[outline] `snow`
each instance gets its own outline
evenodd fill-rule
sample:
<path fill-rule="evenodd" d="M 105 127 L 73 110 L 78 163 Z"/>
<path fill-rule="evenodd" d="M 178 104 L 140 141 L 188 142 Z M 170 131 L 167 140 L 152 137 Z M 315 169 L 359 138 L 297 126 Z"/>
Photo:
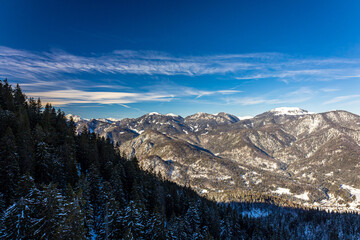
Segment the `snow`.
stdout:
<path fill-rule="evenodd" d="M 112 124 L 113 123 L 117 121 L 119 121 L 119 120 L 112 118 L 99 118 L 95 120 L 99 121 Z"/>
<path fill-rule="evenodd" d="M 77 115 L 67 114 L 65 117 L 70 120 L 71 116 L 72 117 L 74 122 L 78 122 L 82 120 L 86 120 L 84 119 L 83 119 L 79 116 Z"/>
<path fill-rule="evenodd" d="M 204 189 L 203 189 L 199 192 L 202 194 L 208 193 L 208 190 Z"/>
<path fill-rule="evenodd" d="M 113 118 L 109 117 L 111 118 L 107 118 L 107 120 L 114 122 L 116 122 L 122 120 L 122 119 Z"/>
<path fill-rule="evenodd" d="M 306 190 L 304 193 L 298 195 L 294 195 L 294 197 L 304 200 L 308 201 L 309 200 L 308 193 Z"/>
<path fill-rule="evenodd" d="M 348 190 L 351 194 L 355 196 L 356 198 L 350 205 L 351 207 L 355 207 L 360 204 L 360 189 L 358 189 L 348 185 L 343 184 L 342 183 L 341 188 Z"/>
<path fill-rule="evenodd" d="M 231 176 L 226 175 L 218 177 L 218 179 L 223 180 L 231 179 Z"/>
<path fill-rule="evenodd" d="M 314 114 L 312 113 L 297 107 L 281 107 L 270 110 L 269 112 L 274 113 L 276 114 L 274 115 L 299 115 Z"/>
<path fill-rule="evenodd" d="M 145 131 L 143 130 L 138 131 L 137 129 L 136 129 L 129 127 L 129 129 L 139 134 L 143 133 Z"/>
<path fill-rule="evenodd" d="M 190 116 L 193 118 L 198 118 L 207 116 L 208 114 L 204 112 L 199 112 Z"/>
<path fill-rule="evenodd" d="M 167 116 L 174 117 L 178 117 L 180 116 L 172 113 L 168 113 L 168 114 L 165 115 Z"/>
<path fill-rule="evenodd" d="M 239 116 L 238 119 L 240 120 L 244 120 L 251 119 L 254 117 L 252 116 Z"/>
<path fill-rule="evenodd" d="M 152 113 L 148 113 L 148 115 L 163 115 L 157 112 L 150 112 Z"/>
<path fill-rule="evenodd" d="M 316 118 L 310 119 L 308 121 L 308 128 L 309 133 L 311 133 L 319 127 L 323 121 L 318 117 L 314 117 Z"/>
<path fill-rule="evenodd" d="M 290 189 L 286 188 L 278 187 L 276 191 L 274 191 L 274 193 L 281 194 L 291 194 Z"/>

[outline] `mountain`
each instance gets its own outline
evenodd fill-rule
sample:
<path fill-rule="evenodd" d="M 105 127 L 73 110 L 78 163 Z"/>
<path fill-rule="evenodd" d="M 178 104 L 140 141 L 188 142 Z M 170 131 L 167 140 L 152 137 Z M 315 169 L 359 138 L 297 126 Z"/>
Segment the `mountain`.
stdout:
<path fill-rule="evenodd" d="M 355 213 L 334 213 L 313 209 L 307 209 L 291 200 L 276 195 L 293 193 L 293 189 L 278 186 L 272 196 L 256 192 L 254 188 L 249 191 L 244 190 L 250 184 L 241 181 L 242 177 L 251 174 L 276 181 L 282 178 L 284 183 L 289 176 L 278 174 L 291 168 L 292 160 L 288 166 L 274 158 L 279 167 L 278 173 L 265 174 L 266 166 L 259 166 L 265 169 L 263 173 L 257 168 L 241 163 L 242 159 L 232 160 L 213 153 L 199 144 L 208 136 L 215 135 L 208 143 L 217 142 L 214 131 L 226 132 L 233 126 L 236 131 L 249 131 L 248 123 L 239 121 L 225 122 L 221 119 L 217 127 L 205 127 L 206 134 L 199 133 L 201 137 L 192 139 L 193 144 L 183 138 L 198 136 L 192 132 L 186 133 L 175 131 L 171 136 L 153 129 L 140 130 L 141 126 L 149 128 L 149 122 L 161 128 L 168 121 L 174 121 L 178 127 L 187 127 L 182 118 L 172 115 L 149 114 L 137 120 L 143 121 L 143 126 L 129 119 L 123 122 L 131 125 L 132 130 L 117 121 L 102 119 L 87 120 L 68 115 L 74 121 L 67 121 L 64 113 L 47 104 L 43 108 L 40 100 L 26 99 L 18 85 L 14 91 L 6 81 L 0 81 L 0 198 L 0 239 L 218 239 L 359 239 L 360 216 Z M 335 137 L 313 154 L 316 162 L 318 152 L 330 153 L 326 160 L 335 166 L 333 172 L 324 175 L 332 177 L 341 164 L 335 161 L 340 157 L 347 161 L 347 170 L 352 170 L 357 154 L 352 158 L 342 154 L 357 148 L 349 133 L 352 119 L 341 114 L 334 117 L 330 114 L 327 118 L 333 117 L 345 125 L 347 134 Z M 127 140 L 120 134 L 122 142 L 115 145 L 109 140 L 118 129 L 134 135 Z M 360 195 L 360 191 L 351 185 L 341 184 L 344 193 L 353 194 L 353 201 Z M 305 201 L 315 194 L 309 192 L 312 186 L 308 186 L 309 190 L 294 197 Z M 258 149 L 254 154 L 260 158 L 266 156 L 264 150 Z M 239 148 L 243 146 L 251 149 L 251 143 L 234 144 Z M 299 174 L 307 174 L 309 169 L 303 168 Z M 319 167 L 312 164 L 313 159 L 308 158 L 310 166 Z M 107 134 L 107 139 L 94 133 Z M 212 196 L 222 202 L 211 201 Z M 223 141 L 232 141 L 221 135 Z M 76 131 L 75 121 L 78 125 L 78 135 Z M 304 181 L 298 186 L 303 186 L 308 182 Z M 184 185 L 180 186 L 165 179 Z M 331 196 L 333 189 L 326 192 Z M 188 187 L 194 188 L 201 196 Z M 138 155 L 142 160 L 138 160 L 134 155 Z M 327 128 L 322 124 L 321 129 Z M 172 120 L 166 117 L 177 118 Z M 120 153 L 119 148 L 125 151 Z"/>
<path fill-rule="evenodd" d="M 78 121 L 77 132 L 85 126 L 102 136 L 111 138 L 113 142 L 119 144 L 119 150 L 127 157 L 137 156 L 143 169 L 159 173 L 167 179 L 182 185 L 188 185 L 201 194 L 219 200 L 239 200 L 244 192 L 261 194 L 273 197 L 281 197 L 311 207 L 318 207 L 342 211 L 349 210 L 360 211 L 360 201 L 360 178 L 358 177 L 360 164 L 360 116 L 344 111 L 334 111 L 322 113 L 312 113 L 302 109 L 285 107 L 274 109 L 251 118 L 242 119 L 227 113 L 210 114 L 198 113 L 184 118 L 176 115 L 164 115 L 157 113 L 151 113 L 135 119 L 125 119 L 115 122 L 94 120 Z"/>

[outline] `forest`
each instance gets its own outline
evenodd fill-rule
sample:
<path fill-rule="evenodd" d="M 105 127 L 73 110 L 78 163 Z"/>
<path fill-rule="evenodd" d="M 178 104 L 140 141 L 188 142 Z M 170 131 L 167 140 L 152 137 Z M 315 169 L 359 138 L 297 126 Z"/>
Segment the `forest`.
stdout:
<path fill-rule="evenodd" d="M 66 119 L 64 112 L 48 104 L 42 105 L 41 100 L 26 97 L 19 85 L 13 87 L 4 79 L 0 84 L 0 239 L 166 239 L 360 239 L 360 216 L 356 213 L 338 213 L 309 209 L 284 207 L 277 205 L 276 200 L 269 203 L 259 203 L 248 201 L 242 201 L 230 203 L 220 203 L 201 197 L 187 187 L 179 186 L 151 173 L 140 170 L 136 158 L 125 159 L 109 139 L 101 138 L 85 129 L 79 136 L 75 132 L 75 123 Z"/>

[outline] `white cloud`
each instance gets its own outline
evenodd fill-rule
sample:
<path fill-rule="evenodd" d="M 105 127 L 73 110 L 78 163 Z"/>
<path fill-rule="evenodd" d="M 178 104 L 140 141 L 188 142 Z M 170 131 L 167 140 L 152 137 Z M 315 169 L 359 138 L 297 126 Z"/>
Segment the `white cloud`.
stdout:
<path fill-rule="evenodd" d="M 65 74 L 75 74 L 87 73 L 94 74 L 98 73 L 107 74 L 127 74 L 150 75 L 182 75 L 195 76 L 211 74 L 222 74 L 233 73 L 238 80 L 252 79 L 275 78 L 285 82 L 296 81 L 323 81 L 360 77 L 360 59 L 331 58 L 319 59 L 299 59 L 286 55 L 278 53 L 229 54 L 201 56 L 173 56 L 167 53 L 154 51 L 117 50 L 107 54 L 83 56 L 75 55 L 59 50 L 48 52 L 32 52 L 4 47 L 0 47 L 0 72 L 3 77 L 22 79 L 50 80 Z"/>
<path fill-rule="evenodd" d="M 203 91 L 191 88 L 180 88 L 179 91 L 175 91 L 167 89 L 158 90 L 143 92 L 110 92 L 88 91 L 72 89 L 48 91 L 32 92 L 26 93 L 30 97 L 36 98 L 40 97 L 43 102 L 47 102 L 57 106 L 69 104 L 91 104 L 95 103 L 100 104 L 117 104 L 129 107 L 126 104 L 142 102 L 168 102 L 180 97 L 190 97 L 192 96 L 197 98 L 201 96 L 219 94 L 226 95 L 238 93 L 241 91 L 228 90 Z"/>
<path fill-rule="evenodd" d="M 9 48 L 0 46 L 0 78 L 8 77 L 11 82 L 19 82 L 29 96 L 40 97 L 57 105 L 77 103 L 127 104 L 136 102 L 155 101 L 171 101 L 178 98 L 191 97 L 200 101 L 209 96 L 215 97 L 228 104 L 239 104 L 243 105 L 299 103 L 308 100 L 317 93 L 334 92 L 340 90 L 335 88 L 324 88 L 314 91 L 306 87 L 280 94 L 267 95 L 259 97 L 240 97 L 236 95 L 242 91 L 223 89 L 209 91 L 175 85 L 171 86 L 162 85 L 156 86 L 155 84 L 135 90 L 130 87 L 115 83 L 116 87 L 112 86 L 111 81 L 100 81 L 96 83 L 81 79 L 83 73 L 94 76 L 106 76 L 102 79 L 114 78 L 110 75 L 128 74 L 147 75 L 167 75 L 171 76 L 176 75 L 196 76 L 205 75 L 223 75 L 241 80 L 257 80 L 272 78 L 288 83 L 295 82 L 339 80 L 343 79 L 356 78 L 360 76 L 360 59 L 333 58 L 315 59 L 297 59 L 288 55 L 273 53 L 227 54 L 203 56 L 173 56 L 167 53 L 154 51 L 117 50 L 107 54 L 83 56 L 75 55 L 59 50 L 48 52 L 34 52 Z M 339 96 L 324 103 L 325 104 L 336 103 L 358 98 L 360 95 Z M 92 92 L 93 88 L 98 90 Z"/>
<path fill-rule="evenodd" d="M 240 93 L 243 91 L 233 90 L 219 90 L 215 91 L 199 91 L 193 92 L 195 96 L 196 95 L 198 96 L 195 98 L 199 98 L 204 96 L 215 95 L 215 94 L 226 95 L 238 93 Z"/>
<path fill-rule="evenodd" d="M 22 50 L 18 50 L 5 47 L 0 47 L 0 71 L 4 76 L 20 78 L 24 79 L 29 78 L 33 79 L 54 77 L 59 74 L 68 73 L 75 74 L 85 72 L 89 73 L 120 74 L 138 74 L 153 75 L 157 74 L 166 75 L 193 75 L 216 74 L 222 74 L 228 72 L 234 72 L 243 69 L 256 68 L 256 61 L 263 58 L 266 59 L 275 54 L 269 54 L 265 53 L 261 54 L 231 55 L 219 55 L 199 57 L 195 56 L 185 57 L 173 57 L 168 54 L 151 51 L 115 51 L 112 53 L 103 55 L 79 56 L 70 54 L 63 51 L 41 52 L 33 52 Z"/>
<path fill-rule="evenodd" d="M 30 97 L 40 97 L 44 102 L 48 102 L 57 105 L 63 105 L 73 103 L 78 103 L 87 104 L 91 103 L 108 104 L 125 104 L 137 102 L 156 101 L 170 101 L 175 97 L 171 94 L 165 95 L 166 94 L 146 93 L 139 93 L 117 92 L 93 92 L 77 90 L 57 90 L 55 91 L 37 92 L 33 92 L 26 94 Z"/>

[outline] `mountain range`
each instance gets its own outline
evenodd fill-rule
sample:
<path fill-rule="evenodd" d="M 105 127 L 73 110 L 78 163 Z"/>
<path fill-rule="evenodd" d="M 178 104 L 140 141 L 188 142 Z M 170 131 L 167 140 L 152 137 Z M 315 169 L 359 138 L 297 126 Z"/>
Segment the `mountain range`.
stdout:
<path fill-rule="evenodd" d="M 189 186 L 200 194 L 218 201 L 238 201 L 246 194 L 258 194 L 282 198 L 305 206 L 340 211 L 360 211 L 360 116 L 341 110 L 319 113 L 312 113 L 299 108 L 282 107 L 271 110 L 253 117 L 242 118 L 223 112 L 217 114 L 197 113 L 184 118 L 174 114 L 149 113 L 138 118 L 112 119 L 83 119 L 77 116 L 67 115 L 68 119 L 72 118 L 76 124 L 76 130 L 79 134 L 86 129 L 111 140 L 123 155 L 129 158 L 136 157 L 144 170 L 154 172 L 171 181 L 183 186 Z"/>

